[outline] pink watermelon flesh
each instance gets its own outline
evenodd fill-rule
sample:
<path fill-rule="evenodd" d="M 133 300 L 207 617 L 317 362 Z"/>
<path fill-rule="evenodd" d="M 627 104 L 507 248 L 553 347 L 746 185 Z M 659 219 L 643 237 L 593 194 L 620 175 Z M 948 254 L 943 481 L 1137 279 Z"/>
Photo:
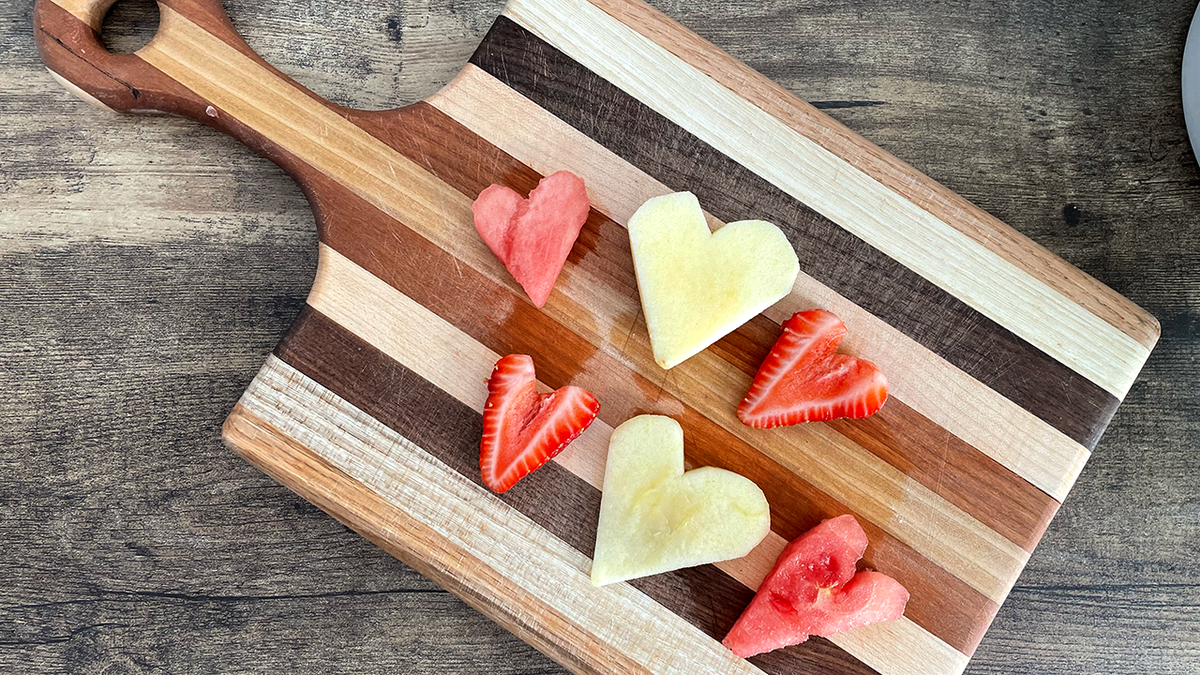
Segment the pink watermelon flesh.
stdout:
<path fill-rule="evenodd" d="M 472 205 L 476 229 L 491 251 L 502 261 L 507 260 L 511 240 L 508 235 L 511 222 L 526 200 L 513 190 L 505 186 L 494 184 L 486 188 Z"/>
<path fill-rule="evenodd" d="M 803 643 L 811 635 L 826 636 L 874 623 L 897 619 L 902 616 L 909 594 L 899 583 L 882 573 L 871 571 L 855 572 L 855 567 L 868 545 L 867 536 L 853 516 L 847 515 L 825 521 L 788 545 L 778 558 L 774 567 L 761 584 L 753 599 L 722 643 L 743 659 L 782 647 Z"/>
<path fill-rule="evenodd" d="M 485 243 L 501 261 L 538 307 L 544 305 L 587 218 L 590 206 L 584 183 L 578 176 L 566 171 L 560 171 L 543 178 L 526 200 L 507 186 L 491 185 L 483 191 L 473 205 L 475 226 Z"/>

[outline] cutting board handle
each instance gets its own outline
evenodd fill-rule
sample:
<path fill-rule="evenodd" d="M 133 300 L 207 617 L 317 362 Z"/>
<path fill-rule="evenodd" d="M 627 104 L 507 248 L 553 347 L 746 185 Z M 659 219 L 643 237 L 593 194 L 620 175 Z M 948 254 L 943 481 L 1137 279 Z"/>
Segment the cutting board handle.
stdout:
<path fill-rule="evenodd" d="M 159 112 L 184 115 L 204 122 L 206 106 L 193 94 L 148 64 L 140 55 L 151 45 L 175 31 L 177 22 L 172 19 L 181 16 L 203 26 L 223 39 L 249 51 L 232 25 L 219 0 L 159 0 L 160 19 L 158 32 L 150 44 L 135 53 L 121 54 L 110 52 L 101 41 L 100 32 L 106 13 L 119 0 L 37 0 L 34 10 L 35 40 L 44 63 L 61 84 L 81 98 L 101 108 L 122 112 Z"/>
<path fill-rule="evenodd" d="M 100 108 L 125 113 L 165 113 L 186 117 L 224 131 L 282 167 L 308 191 L 313 188 L 305 178 L 305 164 L 278 145 L 279 134 L 295 130 L 266 129 L 281 115 L 301 116 L 296 106 L 320 113 L 342 116 L 365 115 L 334 104 L 313 93 L 263 60 L 238 34 L 219 0 L 157 0 L 161 19 L 155 36 L 146 46 L 131 54 L 115 54 L 104 47 L 99 34 L 106 13 L 118 0 L 37 0 L 34 10 L 34 28 L 40 55 L 53 76 L 70 91 Z M 300 142 L 305 147 L 318 146 L 319 129 L 310 131 Z"/>

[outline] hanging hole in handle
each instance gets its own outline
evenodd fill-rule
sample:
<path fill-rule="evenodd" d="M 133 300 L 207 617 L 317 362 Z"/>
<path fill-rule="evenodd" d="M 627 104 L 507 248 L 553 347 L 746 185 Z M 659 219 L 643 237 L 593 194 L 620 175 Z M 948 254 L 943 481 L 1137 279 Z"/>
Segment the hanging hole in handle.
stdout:
<path fill-rule="evenodd" d="M 150 42 L 158 30 L 160 19 L 159 9 L 156 0 L 118 0 L 106 14 L 101 32 L 101 40 L 106 49 L 113 53 L 124 54 L 136 52 Z"/>

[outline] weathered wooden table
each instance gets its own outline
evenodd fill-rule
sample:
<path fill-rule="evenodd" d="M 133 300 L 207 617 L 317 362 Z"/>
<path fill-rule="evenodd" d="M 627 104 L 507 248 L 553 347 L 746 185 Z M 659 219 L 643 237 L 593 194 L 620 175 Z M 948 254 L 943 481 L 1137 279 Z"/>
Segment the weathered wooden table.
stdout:
<path fill-rule="evenodd" d="M 561 673 L 559 667 L 249 466 L 219 444 L 219 424 L 302 305 L 316 267 L 316 238 L 308 206 L 288 177 L 225 137 L 182 120 L 103 117 L 52 83 L 32 47 L 31 0 L 10 0 L 0 10 L 0 315 L 0 672 Z M 894 0 L 674 1 L 655 3 L 685 24 L 1155 313 L 1163 324 L 1163 339 L 974 659 L 970 673 L 1200 673 L 1200 442 L 1196 362 L 1200 354 L 1200 174 L 1186 138 L 1179 98 L 1180 56 L 1195 0 L 989 3 L 969 1 L 915 5 Z M 371 2 L 226 0 L 226 8 L 254 48 L 304 84 L 342 104 L 383 108 L 422 99 L 459 70 L 499 9 L 502 0 Z M 109 19 L 115 47 L 134 47 L 152 31 L 150 3 L 125 0 Z"/>

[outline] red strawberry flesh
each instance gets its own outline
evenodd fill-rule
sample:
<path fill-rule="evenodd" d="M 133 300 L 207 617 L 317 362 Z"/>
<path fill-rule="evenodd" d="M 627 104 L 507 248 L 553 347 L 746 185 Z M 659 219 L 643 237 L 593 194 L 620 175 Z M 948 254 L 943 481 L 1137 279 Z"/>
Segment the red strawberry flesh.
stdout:
<path fill-rule="evenodd" d="M 815 309 L 795 314 L 784 324 L 782 333 L 759 369 L 747 396 L 738 409 L 738 416 L 745 424 L 757 428 L 768 428 L 847 417 L 858 419 L 878 412 L 887 398 L 887 381 L 880 369 L 869 361 L 836 352 L 847 328 L 835 315 L 825 310 Z"/>
<path fill-rule="evenodd" d="M 543 465 L 559 453 L 591 424 L 599 411 L 599 403 L 590 393 L 580 387 L 566 386 L 547 394 L 538 393 L 533 359 L 526 355 L 508 355 L 498 361 L 488 382 L 489 394 L 483 414 L 483 433 L 480 449 L 481 478 L 486 486 L 497 492 L 506 492 L 522 478 Z"/>

